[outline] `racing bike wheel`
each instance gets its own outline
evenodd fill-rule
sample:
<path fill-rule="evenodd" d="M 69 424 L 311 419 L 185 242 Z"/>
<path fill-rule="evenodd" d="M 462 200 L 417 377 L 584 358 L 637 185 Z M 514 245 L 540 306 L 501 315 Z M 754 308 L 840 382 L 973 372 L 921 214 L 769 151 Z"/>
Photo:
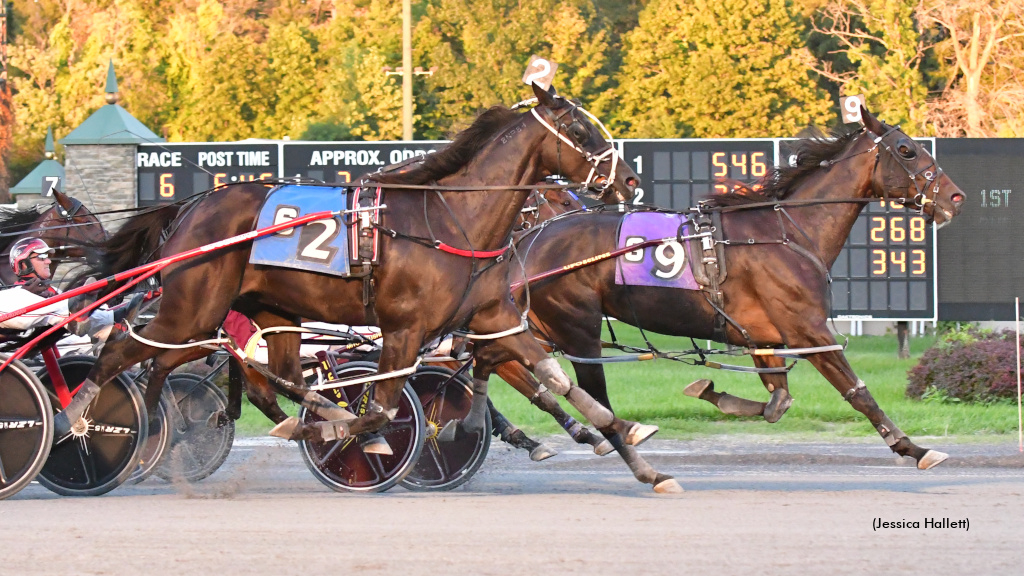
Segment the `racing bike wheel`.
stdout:
<path fill-rule="evenodd" d="M 437 438 L 438 433 L 451 420 L 464 421 L 469 412 L 473 396 L 471 380 L 463 375 L 453 378 L 454 371 L 438 366 L 421 366 L 408 382 L 416 392 L 423 407 L 427 423 L 427 430 L 423 452 L 414 468 L 400 484 L 407 489 L 418 491 L 439 491 L 450 490 L 468 481 L 483 463 L 489 450 L 492 426 L 489 411 L 485 412 L 486 422 L 483 430 L 476 432 L 463 432 L 452 442 L 440 442 Z"/>
<path fill-rule="evenodd" d="M 134 383 L 124 374 L 120 374 L 102 388 L 69 433 L 62 438 L 55 438 L 51 453 L 38 477 L 39 483 L 57 494 L 69 496 L 92 496 L 104 494 L 122 484 L 137 468 L 148 425 L 143 396 Z M 74 391 L 86 378 L 97 360 L 92 356 L 65 356 L 57 361 L 69 389 Z M 52 379 L 44 368 L 39 374 L 40 380 L 53 393 Z"/>
<path fill-rule="evenodd" d="M 125 483 L 132 484 L 137 484 L 147 479 L 154 473 L 165 458 L 171 446 L 172 440 L 172 429 L 167 425 L 168 417 L 169 403 L 165 392 L 161 397 L 156 416 L 150 423 L 146 437 L 141 449 L 138 466 L 128 478 Z M 136 384 L 145 397 L 145 387 L 136 380 Z"/>
<path fill-rule="evenodd" d="M 32 371 L 16 359 L 0 373 L 0 500 L 10 497 L 30 483 L 44 466 L 51 449 L 53 433 L 53 420 L 51 404 L 45 388 Z M 0 354 L 0 363 L 8 358 Z"/>
<path fill-rule="evenodd" d="M 391 456 L 363 453 L 357 436 L 334 441 L 318 442 L 304 440 L 300 442 L 300 451 L 307 466 L 318 480 L 334 490 L 349 492 L 383 492 L 398 484 L 414 467 L 422 452 L 425 424 L 423 411 L 413 388 L 406 383 L 401 394 L 395 418 L 377 433 L 387 441 L 393 452 Z M 322 395 L 356 415 L 364 414 L 368 403 L 373 397 L 375 383 L 345 386 L 321 391 Z M 343 379 L 376 374 L 378 364 L 367 362 L 349 362 L 338 367 L 338 377 Z M 302 407 L 298 416 L 304 425 L 324 420 Z"/>
<path fill-rule="evenodd" d="M 182 479 L 188 482 L 197 482 L 213 474 L 226 461 L 231 449 L 235 432 L 235 421 L 230 421 L 224 425 L 210 426 L 210 417 L 227 409 L 227 398 L 217 385 L 208 379 L 196 374 L 181 373 L 168 376 L 164 394 L 170 397 L 169 419 L 172 436 L 172 443 L 169 455 L 157 470 L 157 475 L 168 481 Z"/>

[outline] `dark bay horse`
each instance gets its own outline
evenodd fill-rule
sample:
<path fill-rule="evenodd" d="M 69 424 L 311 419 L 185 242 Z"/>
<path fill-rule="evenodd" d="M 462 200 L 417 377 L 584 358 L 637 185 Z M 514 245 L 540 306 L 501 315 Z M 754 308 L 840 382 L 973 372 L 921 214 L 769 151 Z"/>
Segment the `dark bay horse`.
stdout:
<path fill-rule="evenodd" d="M 918 209 L 941 226 L 958 214 L 966 196 L 939 168 L 930 155 L 902 132 L 886 125 L 864 111 L 865 129 L 830 140 L 810 140 L 800 143 L 797 166 L 776 168 L 763 182 L 765 188 L 712 197 L 704 208 L 721 211 L 724 237 L 733 243 L 724 250 L 728 277 L 721 287 L 724 297 L 724 312 L 734 321 L 727 325 L 727 342 L 740 346 L 805 348 L 829 346 L 836 343 L 826 324 L 829 314 L 826 274 L 837 257 L 860 211 L 869 199 L 888 198 Z M 703 291 L 640 286 L 628 287 L 616 284 L 616 259 L 608 259 L 566 274 L 530 283 L 531 312 L 536 331 L 567 354 L 583 358 L 600 358 L 602 317 L 606 315 L 657 333 L 714 340 L 715 311 Z M 528 277 L 614 250 L 622 214 L 596 211 L 562 217 L 536 229 L 520 243 L 520 252 L 526 254 Z M 922 470 L 944 461 L 947 455 L 916 446 L 882 411 L 839 350 L 810 354 L 806 357 L 854 408 L 865 415 L 895 453 L 915 458 Z M 610 408 L 601 364 L 573 363 L 580 385 Z M 779 416 L 790 400 L 785 374 L 761 374 L 773 399 L 768 403 L 757 403 L 759 410 Z M 699 396 L 720 405 L 722 399 L 708 381 L 697 381 Z M 754 356 L 756 365 L 764 367 L 782 363 L 778 357 Z"/>
<path fill-rule="evenodd" d="M 56 253 L 52 259 L 51 272 L 55 271 L 62 261 L 84 257 L 86 253 L 82 246 L 102 241 L 106 235 L 100 222 L 81 202 L 57 190 L 53 190 L 54 202 L 49 208 L 35 207 L 16 210 L 0 209 L 0 284 L 11 286 L 19 281 L 8 264 L 9 248 L 18 240 L 29 237 L 37 237 L 43 239 Z"/>
<path fill-rule="evenodd" d="M 364 306 L 362 281 L 247 264 L 252 244 L 244 244 L 168 267 L 161 275 L 164 292 L 161 311 L 139 334 L 147 340 L 175 345 L 211 337 L 232 306 L 244 312 L 269 311 L 296 325 L 301 318 L 354 325 L 378 324 L 385 335 L 379 370 L 388 373 L 410 368 L 426 341 L 461 327 L 479 334 L 507 333 L 490 344 L 534 371 L 545 387 L 565 396 L 599 427 L 610 422 L 611 414 L 576 387 L 528 333 L 514 331 L 522 317 L 509 296 L 509 268 L 490 265 L 494 259 L 454 255 L 437 249 L 439 241 L 464 251 L 491 251 L 504 247 L 532 183 L 556 172 L 574 180 L 603 183 L 604 201 L 628 201 L 639 181 L 576 105 L 534 87 L 539 106 L 523 114 L 493 107 L 443 150 L 429 156 L 420 166 L 399 173 L 374 175 L 369 185 L 382 185 L 385 205 L 381 264 L 373 272 L 376 303 L 371 312 Z M 197 201 L 195 208 L 177 215 L 172 234 L 159 250 L 164 257 L 251 230 L 268 186 L 261 183 L 230 185 Z M 157 357 L 150 385 L 158 395 L 162 378 L 181 354 L 128 338 L 108 343 L 75 401 L 54 421 L 57 434 L 67 430 L 102 384 L 131 364 Z M 397 377 L 379 382 L 369 413 L 351 420 L 339 419 L 318 424 L 315 438 L 327 440 L 379 429 L 392 419 L 405 378 Z M 294 383 L 302 382 L 297 352 L 276 344 L 269 338 L 271 368 Z M 483 410 L 486 392 L 487 367 L 477 366 L 473 385 Z M 402 185 L 438 184 L 440 191 L 402 190 Z M 317 394 L 294 384 L 291 390 L 313 403 Z M 139 247 L 127 245 L 113 248 L 124 253 L 137 253 Z M 671 490 L 674 480 L 659 477 L 658 483 Z M 469 187 L 473 192 L 443 191 L 445 187 Z"/>

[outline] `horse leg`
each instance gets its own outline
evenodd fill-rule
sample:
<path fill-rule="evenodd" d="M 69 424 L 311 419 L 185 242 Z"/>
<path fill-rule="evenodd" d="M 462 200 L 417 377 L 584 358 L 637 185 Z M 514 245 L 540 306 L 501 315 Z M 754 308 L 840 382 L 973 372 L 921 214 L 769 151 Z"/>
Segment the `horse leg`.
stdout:
<path fill-rule="evenodd" d="M 318 392 L 305 387 L 299 355 L 302 335 L 292 332 L 266 334 L 269 368 L 265 373 L 257 369 L 254 363 L 239 366 L 245 382 L 246 393 L 252 403 L 275 424 L 269 435 L 289 440 L 320 439 L 319 426 L 306 426 L 297 417 L 289 417 L 281 408 L 277 401 L 278 392 L 328 421 L 346 421 L 356 419 L 355 415 L 336 404 Z M 394 454 L 384 437 L 373 434 L 363 434 L 358 441 L 364 452 L 386 455 Z M 265 327 L 297 326 L 297 319 L 287 318 L 268 312 L 261 312 L 254 317 L 258 325 Z"/>
<path fill-rule="evenodd" d="M 614 417 L 610 410 L 600 404 L 581 388 L 574 385 L 572 381 L 560 367 L 555 359 L 547 356 L 529 333 L 520 333 L 496 340 L 485 346 L 478 345 L 474 353 L 481 376 L 488 375 L 494 367 L 510 360 L 516 360 L 528 368 L 532 367 L 534 374 L 541 383 L 535 395 L 546 388 L 563 397 L 601 431 L 624 460 L 639 481 L 653 485 L 657 493 L 680 493 L 682 489 L 673 477 L 658 472 L 640 456 L 634 447 L 626 444 L 612 426 Z"/>
<path fill-rule="evenodd" d="M 237 384 L 232 382 L 231 386 L 239 389 L 236 395 L 241 396 L 240 390 L 244 388 L 245 395 L 255 407 L 276 425 L 286 420 L 288 416 L 282 409 L 278 403 L 276 393 L 265 377 L 254 370 L 245 367 L 236 361 L 231 361 L 229 369 L 229 380 L 237 379 Z"/>
<path fill-rule="evenodd" d="M 755 416 L 763 416 L 767 403 L 749 400 L 733 396 L 727 393 L 714 391 L 714 381 L 707 379 L 700 379 L 687 386 L 683 391 L 685 395 L 698 398 L 709 402 L 717 407 L 724 413 L 729 415 L 750 417 Z"/>
<path fill-rule="evenodd" d="M 550 391 L 545 390 L 538 392 L 540 385 L 523 365 L 515 362 L 507 362 L 498 366 L 496 372 L 499 376 L 527 398 L 540 409 L 550 414 L 578 444 L 589 444 L 593 449 L 595 453 L 602 456 L 607 454 L 613 450 L 612 446 L 608 441 L 594 433 L 589 428 L 578 422 L 561 407 Z"/>
<path fill-rule="evenodd" d="M 759 373 L 763 384 L 771 396 L 763 412 L 764 419 L 771 424 L 780 420 L 792 404 L 793 400 L 788 389 L 788 373 Z M 761 368 L 780 368 L 785 366 L 786 362 L 784 358 L 769 356 L 755 356 L 753 360 L 756 367 Z"/>
<path fill-rule="evenodd" d="M 271 435 L 296 439 L 295 434 L 302 434 L 301 438 L 322 441 L 338 440 L 365 433 L 374 433 L 388 424 L 397 414 L 399 399 L 407 377 L 397 377 L 377 381 L 374 390 L 374 396 L 368 404 L 364 415 L 358 416 L 334 404 L 316 392 L 276 377 L 269 379 L 273 385 L 301 395 L 304 407 L 307 402 L 314 406 L 309 409 L 327 414 L 327 420 L 303 427 L 295 418 L 290 418 L 272 430 Z M 393 332 L 387 330 L 379 364 L 379 372 L 383 374 L 408 368 L 414 365 L 418 351 L 425 339 L 423 330 L 406 327 Z M 299 338 L 294 339 L 295 353 L 284 360 L 293 360 L 297 366 Z M 301 382 L 301 368 L 292 371 Z M 268 349 L 272 351 L 271 355 L 275 357 L 274 346 L 268 342 Z M 286 333 L 275 336 L 298 336 Z M 371 451 L 364 444 L 363 451 Z"/>
<path fill-rule="evenodd" d="M 54 418 L 54 426 L 55 438 L 62 438 L 70 432 L 72 423 L 78 421 L 103 386 L 131 366 L 157 356 L 166 351 L 149 345 L 127 335 L 108 340 L 89 375 L 84 381 L 70 404 Z M 176 326 L 168 322 L 160 322 L 159 314 L 156 319 L 145 326 L 139 332 L 141 337 L 158 342 L 184 342 L 195 336 L 187 327 L 180 325 Z M 146 395 L 146 402 L 149 413 L 153 414 L 158 402 L 163 383 L 159 378 L 154 382 L 151 376 Z M 198 333 L 210 333 L 209 329 Z"/>
<path fill-rule="evenodd" d="M 682 392 L 686 395 L 704 400 L 719 408 L 723 413 L 743 417 L 753 417 L 760 416 L 770 423 L 777 422 L 792 404 L 792 398 L 789 393 L 786 373 L 760 373 L 759 375 L 766 388 L 772 395 L 768 403 L 733 396 L 727 393 L 715 391 L 713 381 L 708 379 L 697 380 L 687 386 Z M 785 366 L 785 359 L 775 357 L 754 356 L 754 365 L 760 368 Z"/>
<path fill-rule="evenodd" d="M 607 393 L 607 386 L 603 366 L 599 364 L 592 364 L 572 363 L 581 387 L 594 397 L 599 402 L 611 410 L 611 403 Z M 647 425 L 615 417 L 612 426 L 623 438 L 625 443 L 632 446 L 638 446 L 658 432 L 660 427 L 653 425 Z"/>
<path fill-rule="evenodd" d="M 824 352 L 809 355 L 808 359 L 815 367 L 855 409 L 865 415 L 893 452 L 905 457 L 913 457 L 917 462 L 917 467 L 922 470 L 931 468 L 943 462 L 949 455 L 917 446 L 889 419 L 871 395 L 863 381 L 856 376 L 842 352 Z M 816 335 L 786 343 L 793 347 L 803 347 L 822 346 L 835 344 L 835 340 L 827 330 L 823 327 Z"/>
<path fill-rule="evenodd" d="M 504 442 L 515 448 L 523 449 L 529 452 L 532 461 L 541 461 L 556 455 L 557 451 L 541 443 L 536 442 L 516 427 L 496 409 L 488 397 L 488 409 L 491 415 L 492 427 L 492 435 L 498 437 Z"/>

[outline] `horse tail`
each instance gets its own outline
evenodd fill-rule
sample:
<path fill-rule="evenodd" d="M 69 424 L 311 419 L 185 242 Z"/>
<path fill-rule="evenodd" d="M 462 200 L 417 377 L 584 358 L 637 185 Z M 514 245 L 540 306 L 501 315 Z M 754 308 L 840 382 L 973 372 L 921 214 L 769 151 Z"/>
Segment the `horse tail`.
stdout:
<path fill-rule="evenodd" d="M 67 284 L 74 287 L 90 276 L 100 278 L 119 273 L 144 264 L 155 256 L 160 247 L 165 229 L 178 215 L 182 207 L 178 204 L 171 204 L 155 209 L 146 211 L 129 219 L 113 234 L 103 241 L 89 244 L 82 243 L 87 255 L 87 264 L 75 272 Z"/>

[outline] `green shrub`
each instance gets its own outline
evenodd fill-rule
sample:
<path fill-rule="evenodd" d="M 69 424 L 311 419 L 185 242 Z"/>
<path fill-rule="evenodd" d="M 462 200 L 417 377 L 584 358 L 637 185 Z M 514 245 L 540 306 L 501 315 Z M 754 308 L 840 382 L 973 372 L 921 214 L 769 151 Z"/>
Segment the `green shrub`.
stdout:
<path fill-rule="evenodd" d="M 923 354 L 918 364 L 909 371 L 906 396 L 927 401 L 943 403 L 962 401 L 971 402 L 990 402 L 1005 399 L 1016 399 L 1017 389 L 1015 333 L 1007 331 L 997 332 L 969 327 L 962 330 L 954 330 L 944 333 L 936 343 Z"/>

